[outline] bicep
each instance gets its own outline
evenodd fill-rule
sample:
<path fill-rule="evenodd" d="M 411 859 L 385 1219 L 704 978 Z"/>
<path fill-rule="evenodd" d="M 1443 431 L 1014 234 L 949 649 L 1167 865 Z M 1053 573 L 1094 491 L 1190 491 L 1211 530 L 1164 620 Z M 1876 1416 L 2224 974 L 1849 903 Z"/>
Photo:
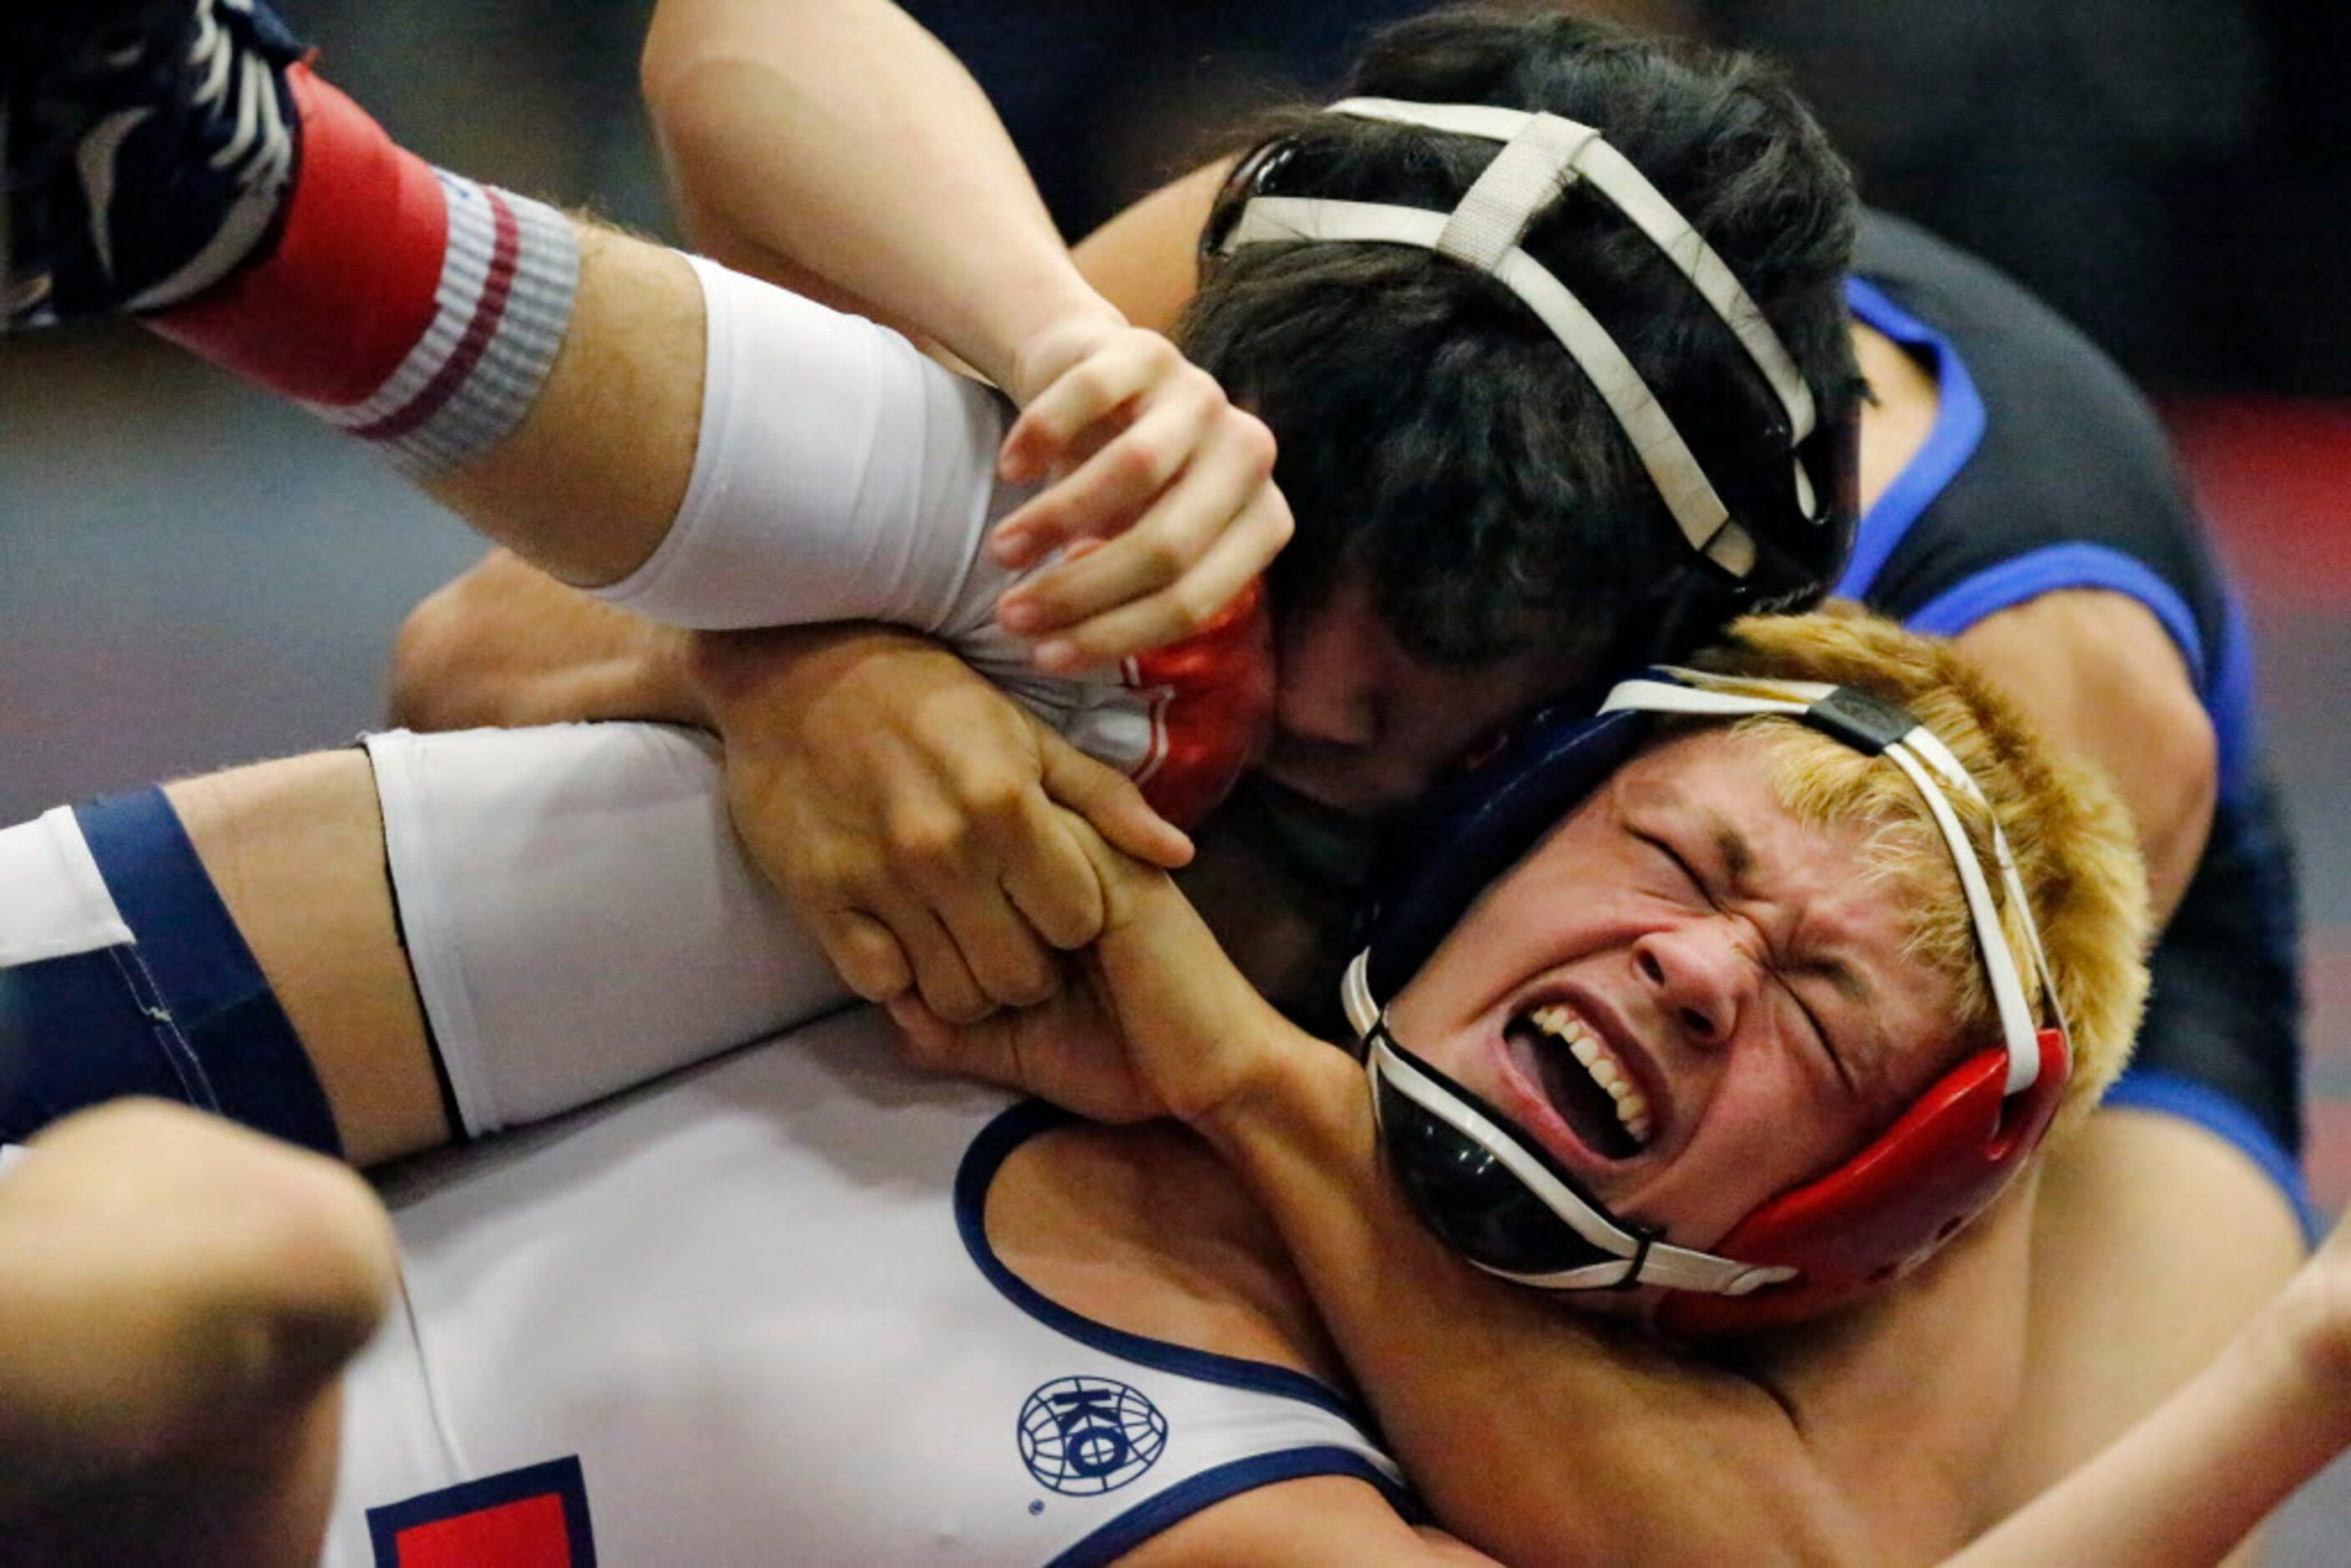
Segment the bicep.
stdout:
<path fill-rule="evenodd" d="M 2217 791 L 2217 740 L 2179 650 L 2157 617 L 2139 601 L 2116 592 L 2084 589 L 2047 594 L 1992 615 L 1958 635 L 1957 643 L 2054 741 L 2103 770 L 2131 812 L 2147 861 L 2155 912 L 2162 919 L 2176 906 L 2201 854 Z"/>
<path fill-rule="evenodd" d="M 1166 333 L 1197 289 L 1197 240 L 1234 160 L 1221 157 L 1138 200 L 1080 242 L 1072 251 L 1081 275 L 1135 325 Z"/>
<path fill-rule="evenodd" d="M 1314 1476 L 1255 1489 L 1207 1507 L 1156 1535 L 1119 1559 L 1124 1568 L 1169 1568 L 1207 1563 L 1282 1563 L 1306 1568 L 1318 1564 L 1352 1568 L 1359 1564 L 1479 1564 L 1494 1561 L 1447 1534 L 1409 1524 L 1372 1484 L 1344 1476 Z"/>

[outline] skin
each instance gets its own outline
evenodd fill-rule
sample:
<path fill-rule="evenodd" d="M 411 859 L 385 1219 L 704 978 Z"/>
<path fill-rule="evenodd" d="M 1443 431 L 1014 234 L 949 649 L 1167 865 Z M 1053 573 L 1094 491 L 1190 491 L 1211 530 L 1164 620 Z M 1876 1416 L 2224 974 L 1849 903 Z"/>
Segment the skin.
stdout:
<path fill-rule="evenodd" d="M 0 1356 L 0 1563 L 296 1564 L 312 1563 L 332 1491 L 337 1437 L 336 1373 L 373 1331 L 395 1274 L 391 1228 L 367 1188 L 344 1167 L 180 1106 L 124 1100 L 62 1120 L 35 1138 L 23 1163 L 0 1182 L 0 1335 L 11 1347 L 40 1346 L 40 1354 Z"/>
<path fill-rule="evenodd" d="M 1998 1225 L 1909 1290 L 1953 1292 L 1981 1351 L 1962 1355 L 1946 1333 L 1932 1378 L 1908 1375 L 1901 1400 L 1874 1391 L 1869 1406 L 1909 1433 L 1898 1506 L 1856 1507 L 1847 1486 L 1892 1447 L 1809 1439 L 1789 1411 L 1829 1411 L 1840 1395 L 1814 1371 L 1723 1373 L 1563 1323 L 1554 1308 L 1469 1270 L 1423 1232 L 1370 1159 L 1368 1103 L 1354 1066 L 1278 1018 L 1236 973 L 1165 876 L 1079 832 L 1108 900 L 1104 938 L 1083 962 L 1088 979 L 1040 1008 L 1001 1016 L 1017 1065 L 1080 1064 L 1079 1107 L 1116 1120 L 1172 1109 L 1208 1135 L 1216 1159 L 1144 1140 L 1125 1161 L 1086 1166 L 1049 1191 L 1083 1223 L 1007 1230 L 1005 1239 L 1046 1278 L 1077 1279 L 1064 1300 L 1171 1331 L 1202 1310 L 1212 1327 L 1184 1331 L 1186 1340 L 1331 1372 L 1333 1344 L 1361 1372 L 1408 1466 L 1458 1478 L 1463 1433 L 1483 1430 L 1495 1408 L 1615 1410 L 1588 1461 L 1622 1508 L 1578 1507 L 1578 1527 L 1538 1550 L 1509 1531 L 1476 1544 L 1516 1562 L 1583 1551 L 1635 1520 L 1660 1544 L 1739 1523 L 1839 1556 L 1871 1556 L 1887 1540 L 1941 1550 L 1963 1532 L 1966 1496 L 2001 1407 L 1978 1354 L 2014 1359 L 2016 1340 L 1981 1297 L 2018 1273 L 2014 1223 Z M 171 789 L 195 842 L 319 1065 L 346 1138 L 362 1158 L 402 1152 L 438 1109 L 429 1058 L 394 938 L 363 757 L 344 753 L 270 764 Z M 1405 1534 L 1370 1492 L 1318 1487 L 1288 1496 L 1289 1520 L 1251 1506 L 1252 1529 L 1301 1531 L 1332 1508 L 1332 1541 L 1384 1541 L 1364 1561 L 1448 1547 Z M 1673 1509 L 1642 1481 L 1698 1431 L 1740 1442 L 1745 1455 Z M 271 921 L 252 916 L 348 868 L 360 909 Z M 1120 1070 L 1105 1041 L 1150 1034 L 1181 1057 L 1183 1078 Z M 1676 776 L 1751 771 L 1741 758 L 1690 745 L 1665 759 Z M 1848 1376 L 1865 1373 L 1897 1336 L 1866 1335 L 1829 1363 Z M 1949 1486 L 1921 1487 L 1922 1455 L 1956 1444 Z M 1554 897 L 1552 867 L 1530 865 L 1504 884 Z M 1280 1238 L 1230 1185 L 1237 1171 L 1277 1217 Z M 1304 1218 L 1284 1216 L 1274 1196 L 1304 1183 Z M 1491 1517 L 1490 1500 L 1452 1493 L 1464 1519 Z M 1382 1268 L 1362 1269 L 1353 1248 L 1376 1246 Z M 1529 1528 L 1552 1532 L 1561 1522 L 1535 1511 Z M 904 1014 L 920 1035 L 949 1026 Z M 1559 1380 L 1537 1394 L 1531 1364 Z M 1749 1170 L 1740 1203 L 1761 1197 Z M 1851 1422 L 1823 1420 L 1849 1442 Z"/>
<path fill-rule="evenodd" d="M 1574 663 L 1538 652 L 1466 670 L 1432 667 L 1406 653 L 1374 605 L 1369 580 L 1350 575 L 1309 612 L 1284 617 L 1276 631 L 1277 672 L 1275 728 L 1259 770 L 1287 787 L 1349 816 L 1370 819 L 1416 800 L 1442 768 L 1541 700 L 1571 687 L 1581 672 Z"/>
<path fill-rule="evenodd" d="M 1617 773 L 1473 908 L 1392 1006 L 1398 1034 L 1437 1066 L 1507 1113 L 1621 1214 L 1668 1227 L 1682 1246 L 1710 1246 L 1753 1206 L 1752 1195 L 1784 1191 L 1829 1166 L 1883 1126 L 1958 1055 L 1953 985 L 1905 956 L 1904 890 L 1866 874 L 1865 823 L 1807 829 L 1781 807 L 1747 740 L 1717 731 L 1689 737 L 1645 754 Z M 1593 1034 L 1643 1097 L 1647 1141 L 1618 1158 L 1603 1152 L 1555 1108 L 1539 1064 L 1565 1048 L 1511 1038 L 1505 1026 L 1541 1004 L 1561 1006 Z M 1565 1058 L 1555 1071 L 1587 1078 Z"/>

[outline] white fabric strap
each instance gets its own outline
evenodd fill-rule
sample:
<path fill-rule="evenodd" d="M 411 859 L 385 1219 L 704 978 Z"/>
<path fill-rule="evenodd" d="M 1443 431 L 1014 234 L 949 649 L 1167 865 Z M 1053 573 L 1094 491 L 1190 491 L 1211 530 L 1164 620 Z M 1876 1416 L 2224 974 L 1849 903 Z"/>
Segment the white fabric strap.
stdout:
<path fill-rule="evenodd" d="M 1803 441 L 1818 420 L 1810 390 L 1784 346 L 1727 263 L 1635 166 L 1596 131 L 1560 117 L 1488 106 L 1418 104 L 1386 99 L 1349 99 L 1332 105 L 1330 111 L 1508 142 L 1523 135 L 1531 122 L 1547 120 L 1588 134 L 1569 162 L 1568 172 L 1587 181 L 1622 212 L 1691 283 L 1741 344 L 1789 416 L 1792 444 Z M 1801 497 L 1808 513 L 1813 504 L 1809 493 Z"/>
<path fill-rule="evenodd" d="M 1531 115 L 1461 198 L 1438 240 L 1437 252 L 1485 272 L 1496 271 L 1519 243 L 1534 217 L 1552 204 L 1574 176 L 1577 159 L 1599 139 L 1595 129 L 1554 116 Z"/>
<path fill-rule="evenodd" d="M 2018 1093 L 2036 1082 L 2041 1066 L 2037 1029 L 1982 866 L 1948 797 L 1955 792 L 1984 800 L 1974 779 L 1941 738 L 1919 724 L 1884 752 L 1912 780 L 1942 834 L 1970 912 L 2009 1061 L 2005 1093 Z M 1696 685 L 1646 679 L 1626 680 L 1613 689 L 1599 711 L 1645 711 L 1728 717 L 1770 715 L 1801 716 L 1837 689 L 1826 684 L 1792 681 L 1769 683 L 1783 698 L 1721 689 L 1703 672 L 1673 668 L 1667 672 Z M 2044 951 L 2006 838 L 1995 821 L 1991 823 L 1992 848 L 2006 894 L 2020 915 L 2020 925 L 2042 987 L 2048 1015 L 2064 1029 Z"/>
<path fill-rule="evenodd" d="M 1580 300 L 1522 249 L 1512 248 L 1492 270 L 1553 332 L 1611 410 L 1691 547 L 1738 578 L 1751 570 L 1756 554 L 1752 538 L 1735 521 L 1663 407 L 1622 350 Z M 1227 242 L 1228 246 L 1273 240 L 1392 243 L 1437 250 L 1449 222 L 1447 214 L 1405 207 L 1313 198 L 1271 196 L 1250 200 Z"/>

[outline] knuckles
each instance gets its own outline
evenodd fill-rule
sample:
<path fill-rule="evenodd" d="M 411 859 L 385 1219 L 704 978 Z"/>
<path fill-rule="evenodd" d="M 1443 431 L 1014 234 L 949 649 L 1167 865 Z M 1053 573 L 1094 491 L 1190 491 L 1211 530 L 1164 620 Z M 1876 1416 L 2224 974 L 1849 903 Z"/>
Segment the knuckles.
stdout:
<path fill-rule="evenodd" d="M 1270 476 L 1277 454 L 1276 440 L 1270 427 L 1259 418 L 1247 411 L 1236 408 L 1227 417 L 1228 437 L 1241 458 L 1259 478 Z"/>

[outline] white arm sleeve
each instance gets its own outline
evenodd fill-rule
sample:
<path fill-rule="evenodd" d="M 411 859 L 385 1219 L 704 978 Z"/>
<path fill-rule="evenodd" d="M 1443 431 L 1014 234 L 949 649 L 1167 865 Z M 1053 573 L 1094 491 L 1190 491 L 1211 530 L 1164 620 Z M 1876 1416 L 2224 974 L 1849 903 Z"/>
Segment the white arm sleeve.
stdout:
<path fill-rule="evenodd" d="M 813 941 L 744 858 L 732 831 L 714 742 L 689 731 L 643 725 L 607 724 L 422 736 L 398 731 L 367 737 L 383 813 L 388 858 L 403 941 L 465 1132 L 475 1136 L 556 1114 L 812 1018 L 852 999 Z"/>
<path fill-rule="evenodd" d="M 695 467 L 684 501 L 664 540 L 633 574 L 599 591 L 607 601 L 672 623 L 709 629 L 873 619 L 952 637 L 987 621 L 1008 576 L 979 555 L 987 527 L 1030 492 L 998 486 L 994 463 L 1008 423 L 1008 404 L 997 392 L 931 362 L 897 333 L 702 260 L 692 258 L 706 303 L 705 392 Z"/>

